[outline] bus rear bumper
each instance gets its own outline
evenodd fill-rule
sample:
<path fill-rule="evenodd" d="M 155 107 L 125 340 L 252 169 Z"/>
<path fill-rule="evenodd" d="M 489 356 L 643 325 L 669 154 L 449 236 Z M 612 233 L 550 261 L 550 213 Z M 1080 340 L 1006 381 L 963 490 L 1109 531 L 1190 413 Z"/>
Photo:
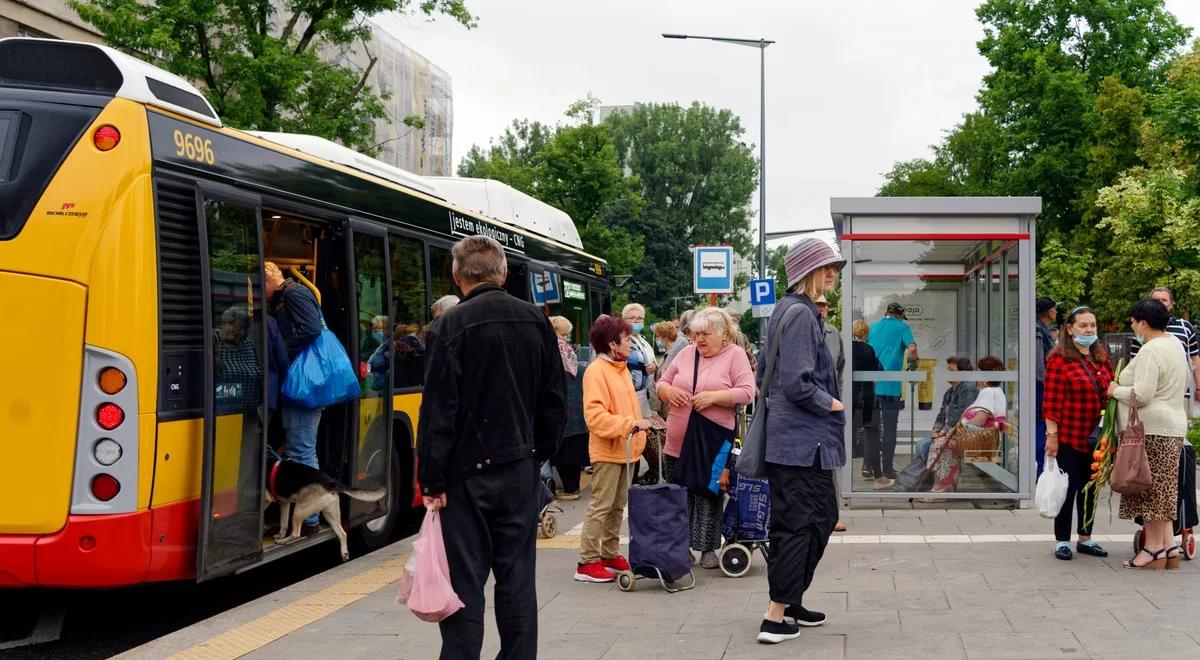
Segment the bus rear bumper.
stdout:
<path fill-rule="evenodd" d="M 129 585 L 145 581 L 150 563 L 151 510 L 128 514 L 97 516 L 69 516 L 66 525 L 57 533 L 45 535 L 0 535 L 0 588 L 45 587 L 95 588 Z"/>

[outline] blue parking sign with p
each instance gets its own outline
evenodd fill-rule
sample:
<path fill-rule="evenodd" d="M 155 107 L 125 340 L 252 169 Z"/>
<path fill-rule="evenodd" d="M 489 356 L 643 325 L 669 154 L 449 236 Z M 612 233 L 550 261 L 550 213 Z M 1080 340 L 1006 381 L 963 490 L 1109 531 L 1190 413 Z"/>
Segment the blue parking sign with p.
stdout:
<path fill-rule="evenodd" d="M 750 285 L 750 301 L 752 306 L 765 305 L 770 305 L 776 303 L 775 284 L 775 279 L 773 278 L 751 280 Z"/>

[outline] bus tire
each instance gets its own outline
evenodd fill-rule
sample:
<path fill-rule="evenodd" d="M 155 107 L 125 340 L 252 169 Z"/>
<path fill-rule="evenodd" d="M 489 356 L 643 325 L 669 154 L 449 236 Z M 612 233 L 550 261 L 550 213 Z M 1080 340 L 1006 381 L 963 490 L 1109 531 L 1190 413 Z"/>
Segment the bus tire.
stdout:
<path fill-rule="evenodd" d="M 355 554 L 359 554 L 380 548 L 392 542 L 404 513 L 409 507 L 410 480 L 404 480 L 405 471 L 397 451 L 392 451 L 390 468 L 391 476 L 388 497 L 389 505 L 387 514 L 362 524 L 355 528 L 350 536 Z"/>

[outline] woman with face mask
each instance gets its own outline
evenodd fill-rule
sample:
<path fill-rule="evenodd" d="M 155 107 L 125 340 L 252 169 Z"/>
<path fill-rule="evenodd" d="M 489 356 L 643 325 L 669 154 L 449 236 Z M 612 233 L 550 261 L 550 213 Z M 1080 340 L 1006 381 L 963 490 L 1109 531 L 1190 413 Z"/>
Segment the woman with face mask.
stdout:
<path fill-rule="evenodd" d="M 1109 395 L 1117 399 L 1120 428 L 1126 427 L 1133 408 L 1137 408 L 1145 433 L 1145 449 L 1151 474 L 1151 487 L 1142 493 L 1121 495 L 1119 516 L 1123 519 L 1143 518 L 1144 547 L 1136 556 L 1123 564 L 1126 568 L 1143 569 L 1179 568 L 1181 548 L 1174 544 L 1173 521 L 1176 517 L 1180 457 L 1187 430 L 1187 418 L 1184 395 L 1190 377 L 1184 346 L 1166 330 L 1171 320 L 1171 314 L 1159 300 L 1147 299 L 1135 303 L 1129 314 L 1130 326 L 1141 348 L 1115 382 L 1109 386 Z"/>
<path fill-rule="evenodd" d="M 1085 495 L 1083 488 L 1090 479 L 1093 456 L 1099 436 L 1097 430 L 1108 402 L 1108 388 L 1114 377 L 1107 351 L 1098 340 L 1096 315 L 1089 307 L 1081 306 L 1072 310 L 1065 319 L 1057 346 L 1049 355 L 1046 364 L 1043 414 L 1047 430 L 1045 453 L 1047 457 L 1056 459 L 1058 466 L 1068 474 L 1067 497 L 1054 522 L 1056 545 L 1054 554 L 1058 559 L 1070 560 L 1073 554 L 1070 548 L 1072 509 L 1076 511 L 1077 552 L 1098 557 L 1106 557 L 1108 553 L 1091 539 L 1091 526 L 1084 521 L 1094 511 L 1098 501 L 1097 492 Z"/>

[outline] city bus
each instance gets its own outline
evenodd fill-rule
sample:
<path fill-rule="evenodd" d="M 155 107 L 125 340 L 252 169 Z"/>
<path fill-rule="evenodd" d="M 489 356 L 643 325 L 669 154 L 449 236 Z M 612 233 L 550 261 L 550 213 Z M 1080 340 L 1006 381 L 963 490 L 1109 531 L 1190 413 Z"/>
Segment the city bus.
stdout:
<path fill-rule="evenodd" d="M 609 310 L 612 276 L 604 260 L 584 252 L 574 228 L 527 217 L 499 219 L 441 193 L 439 185 L 313 136 L 245 132 L 226 127 L 200 92 L 188 81 L 102 45 L 17 38 L 0 40 L 0 446 L 0 585 L 10 587 L 109 587 L 167 580 L 202 580 L 239 572 L 333 538 L 328 526 L 292 544 L 275 544 L 263 509 L 265 452 L 284 442 L 278 419 L 267 407 L 267 314 L 262 265 L 269 260 L 318 295 L 325 323 L 343 344 L 362 381 L 359 398 L 324 410 L 317 451 L 323 472 L 353 487 L 388 489 L 381 502 L 343 502 L 342 518 L 358 549 L 377 547 L 394 539 L 401 518 L 420 505 L 414 489 L 414 450 L 423 376 L 423 338 L 433 300 L 455 292 L 449 248 L 460 236 L 488 234 L 505 246 L 509 262 L 508 292 L 572 319 L 577 343 L 585 338 L 590 319 Z"/>

